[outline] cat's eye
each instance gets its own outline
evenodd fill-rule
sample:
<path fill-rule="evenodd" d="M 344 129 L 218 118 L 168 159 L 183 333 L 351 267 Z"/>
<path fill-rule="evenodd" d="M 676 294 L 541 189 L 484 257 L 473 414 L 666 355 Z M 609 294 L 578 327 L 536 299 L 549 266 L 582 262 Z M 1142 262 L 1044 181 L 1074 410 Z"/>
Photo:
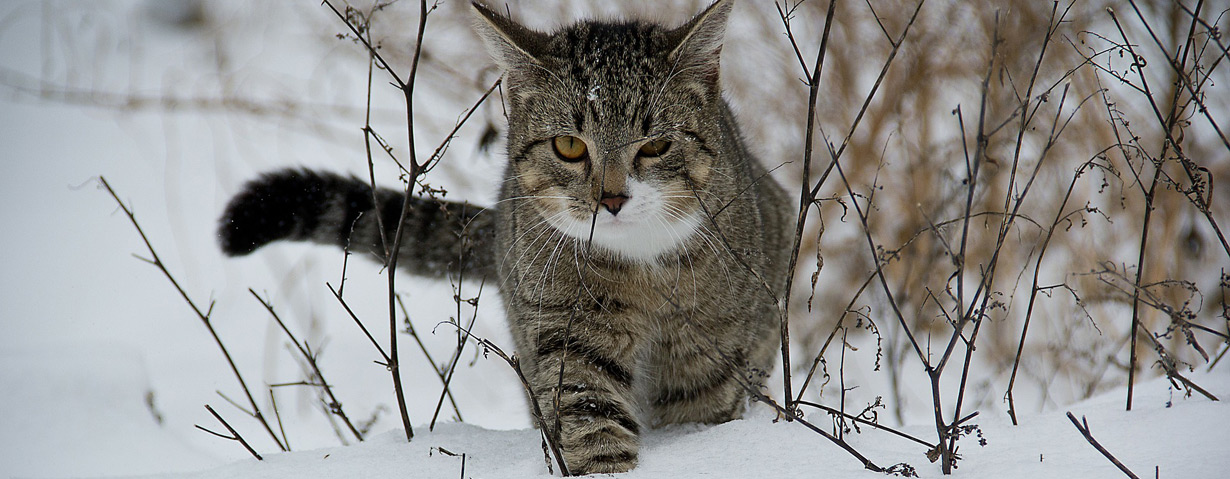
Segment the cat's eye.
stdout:
<path fill-rule="evenodd" d="M 553 145 L 555 152 L 562 160 L 570 162 L 580 161 L 586 158 L 587 152 L 586 144 L 580 138 L 573 136 L 559 136 L 554 138 Z"/>
<path fill-rule="evenodd" d="M 644 157 L 657 157 L 666 153 L 672 143 L 668 140 L 664 139 L 658 139 L 647 143 L 642 146 L 639 151 L 639 154 Z"/>

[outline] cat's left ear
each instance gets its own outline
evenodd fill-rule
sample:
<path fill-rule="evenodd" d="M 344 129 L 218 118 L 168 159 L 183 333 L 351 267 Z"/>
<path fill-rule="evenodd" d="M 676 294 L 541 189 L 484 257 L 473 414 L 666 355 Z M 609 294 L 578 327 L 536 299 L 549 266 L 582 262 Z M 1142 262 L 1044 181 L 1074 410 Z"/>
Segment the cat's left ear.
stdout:
<path fill-rule="evenodd" d="M 679 71 L 698 71 L 705 79 L 716 83 L 719 71 L 719 61 L 727 23 L 734 0 L 717 0 L 712 5 L 685 24 L 671 31 L 669 35 L 677 44 L 668 58 Z"/>

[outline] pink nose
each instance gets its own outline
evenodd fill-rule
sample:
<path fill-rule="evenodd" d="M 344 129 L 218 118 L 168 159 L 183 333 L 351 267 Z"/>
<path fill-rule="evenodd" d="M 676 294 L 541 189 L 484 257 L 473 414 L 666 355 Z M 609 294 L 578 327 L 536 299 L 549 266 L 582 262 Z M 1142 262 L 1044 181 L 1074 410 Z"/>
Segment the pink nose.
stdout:
<path fill-rule="evenodd" d="M 599 203 L 608 210 L 613 215 L 617 215 L 628 199 L 628 196 L 624 195 L 612 195 L 605 193 Z"/>

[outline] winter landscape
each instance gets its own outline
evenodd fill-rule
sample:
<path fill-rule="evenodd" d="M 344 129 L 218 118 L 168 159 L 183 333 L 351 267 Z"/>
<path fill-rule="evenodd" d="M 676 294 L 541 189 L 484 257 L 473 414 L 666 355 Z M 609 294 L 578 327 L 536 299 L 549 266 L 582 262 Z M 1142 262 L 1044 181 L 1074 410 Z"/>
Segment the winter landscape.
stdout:
<path fill-rule="evenodd" d="M 879 477 L 888 474 L 979 478 L 1226 477 L 1230 471 L 1230 365 L 1221 360 L 1230 346 L 1230 250 L 1223 235 L 1230 222 L 1230 103 L 1226 6 L 1217 2 L 995 1 L 983 8 L 943 1 L 838 2 L 831 16 L 827 1 L 740 1 L 722 55 L 722 82 L 756 152 L 793 195 L 816 185 L 802 238 L 789 314 L 790 364 L 761 379 L 766 402 L 751 402 L 744 419 L 722 424 L 666 427 L 645 434 L 639 467 L 621 477 Z M 13 2 L 0 3 L 0 189 L 4 230 L 0 261 L 0 477 L 476 477 L 548 477 L 560 472 L 528 414 L 522 382 L 494 348 L 514 354 L 495 285 L 396 277 L 398 358 L 413 440 L 408 439 L 382 351 L 389 343 L 388 272 L 366 257 L 300 244 L 277 245 L 245 258 L 227 258 L 217 249 L 217 217 L 245 181 L 266 170 L 304 166 L 368 178 L 369 157 L 377 184 L 405 188 L 399 167 L 413 135 L 419 157 L 440 160 L 415 186 L 482 205 L 493 204 L 505 159 L 500 90 L 478 104 L 500 76 L 470 28 L 468 2 L 308 3 L 189 1 Z M 675 26 L 708 4 L 706 0 L 665 2 L 509 1 L 507 12 L 544 31 L 583 17 L 647 18 Z M 409 132 L 405 98 L 364 46 L 369 39 L 399 75 L 410 71 L 422 7 L 428 8 Z M 802 174 L 808 117 L 816 118 L 811 176 Z M 826 34 L 831 39 L 818 81 L 809 82 Z M 818 85 L 815 111 L 809 111 L 809 83 Z M 843 169 L 820 177 L 835 155 Z"/>

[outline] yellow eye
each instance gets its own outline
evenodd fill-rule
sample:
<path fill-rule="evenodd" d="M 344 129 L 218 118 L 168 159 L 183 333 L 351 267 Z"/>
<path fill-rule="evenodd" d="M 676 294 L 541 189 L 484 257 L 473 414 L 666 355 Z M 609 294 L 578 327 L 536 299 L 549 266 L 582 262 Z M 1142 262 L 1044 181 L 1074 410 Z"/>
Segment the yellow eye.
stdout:
<path fill-rule="evenodd" d="M 662 139 L 658 139 L 647 143 L 642 146 L 639 151 L 639 154 L 644 157 L 657 157 L 667 152 L 671 144 L 670 140 Z"/>
<path fill-rule="evenodd" d="M 556 154 L 563 160 L 569 162 L 576 162 L 585 159 L 587 154 L 587 148 L 585 143 L 581 139 L 574 136 L 561 136 L 553 138 L 553 146 Z"/>

